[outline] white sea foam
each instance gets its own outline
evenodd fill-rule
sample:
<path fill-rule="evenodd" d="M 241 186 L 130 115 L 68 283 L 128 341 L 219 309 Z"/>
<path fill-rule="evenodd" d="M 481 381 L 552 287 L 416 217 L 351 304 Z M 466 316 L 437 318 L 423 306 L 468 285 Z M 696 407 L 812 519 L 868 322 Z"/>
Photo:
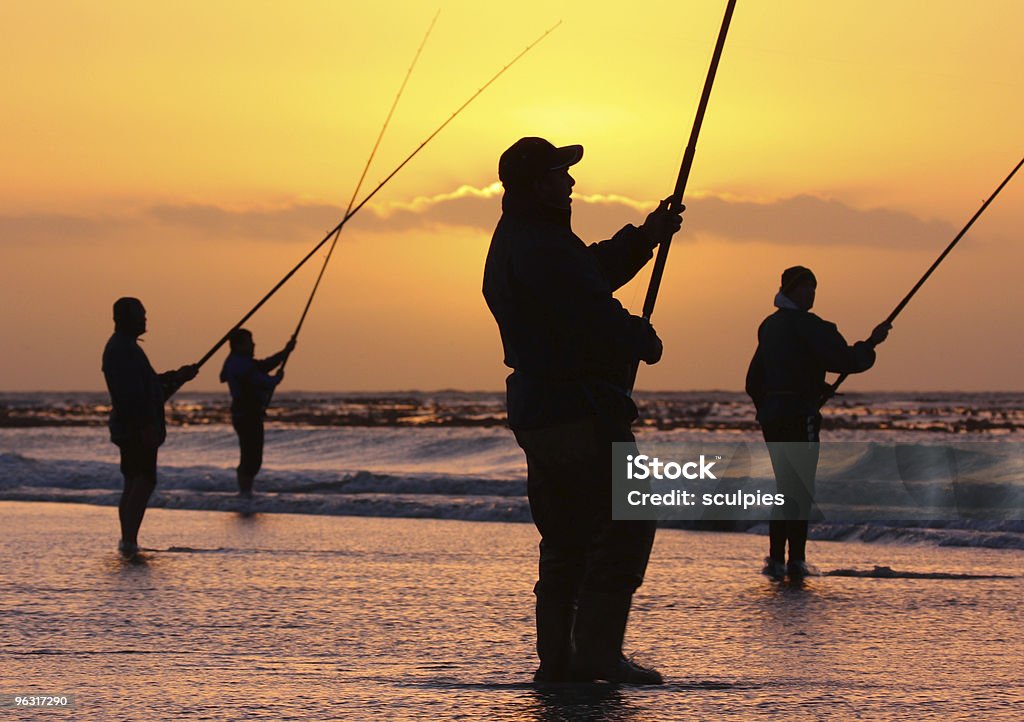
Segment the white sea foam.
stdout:
<path fill-rule="evenodd" d="M 172 407 L 168 440 L 160 452 L 159 485 L 152 505 L 177 508 L 345 515 L 398 516 L 528 522 L 529 511 L 525 496 L 526 462 L 511 433 L 501 426 L 501 394 L 441 394 L 283 394 L 278 401 L 287 413 L 268 422 L 265 461 L 253 502 L 243 502 L 234 495 L 238 443 L 230 426 L 216 418 L 226 410 L 223 395 L 183 394 Z M 9 422 L 0 427 L 0 499 L 73 501 L 116 505 L 121 485 L 117 451 L 109 442 L 104 424 L 104 394 L 1 394 L 0 408 Z M 978 431 L 965 437 L 982 439 L 1009 438 L 1002 433 L 1024 416 L 1024 397 L 1017 395 L 913 395 L 877 394 L 845 397 L 833 412 L 839 428 L 828 432 L 829 440 L 875 440 L 881 444 L 964 440 L 965 434 L 949 432 L 974 418 Z M 746 400 L 737 393 L 644 394 L 640 400 L 648 420 L 663 428 L 639 427 L 638 442 L 655 448 L 695 440 L 760 441 Z M 821 526 L 816 534 L 836 538 L 1024 548 L 1024 531 L 1018 522 L 959 522 L 938 527 L 920 522 Z M 839 461 L 838 474 L 852 480 L 849 502 L 873 479 L 883 479 L 887 450 L 865 444 Z M 959 458 L 962 472 L 996 483 L 1020 482 L 1024 475 L 1024 457 L 996 458 L 981 451 Z M 900 428 L 881 430 L 895 420 L 903 420 Z"/>

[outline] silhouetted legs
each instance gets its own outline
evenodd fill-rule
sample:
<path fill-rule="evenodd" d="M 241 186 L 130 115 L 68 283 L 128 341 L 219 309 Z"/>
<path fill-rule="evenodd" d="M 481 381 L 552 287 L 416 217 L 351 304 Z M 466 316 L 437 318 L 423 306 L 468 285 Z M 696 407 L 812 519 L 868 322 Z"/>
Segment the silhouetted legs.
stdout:
<path fill-rule="evenodd" d="M 515 432 L 517 440 L 526 453 L 528 465 L 528 493 L 532 517 L 542 537 L 540 545 L 539 580 L 535 586 L 537 618 L 537 649 L 541 662 L 537 681 L 563 680 L 573 653 L 599 665 L 617 663 L 622 655 L 622 646 L 632 595 L 642 582 L 653 543 L 656 523 L 652 521 L 612 521 L 612 441 L 634 441 L 627 425 L 614 431 L 605 429 L 594 420 L 587 420 L 535 430 Z"/>
<path fill-rule="evenodd" d="M 809 521 L 814 509 L 815 477 L 819 452 L 819 433 L 821 418 L 817 415 L 790 417 L 762 425 L 763 436 L 768 445 L 778 491 L 785 495 L 786 502 L 779 517 L 769 521 L 770 559 L 782 563 L 786 562 L 786 547 L 788 542 L 790 564 L 805 562 Z"/>
<path fill-rule="evenodd" d="M 138 534 L 150 497 L 156 486 L 157 447 L 147 447 L 141 444 L 126 444 L 120 446 L 121 458 L 120 468 L 124 479 L 124 486 L 119 505 L 119 517 L 121 533 L 122 548 L 138 547 Z"/>
<path fill-rule="evenodd" d="M 806 561 L 806 546 L 809 524 L 806 520 L 770 520 L 769 525 L 770 547 L 770 557 L 774 560 L 785 563 L 786 559 L 787 542 L 789 546 L 789 560 L 793 562 Z"/>
<path fill-rule="evenodd" d="M 263 419 L 258 416 L 233 416 L 232 423 L 238 437 L 240 450 L 240 462 L 237 468 L 237 477 L 240 494 L 247 496 L 251 494 L 254 480 L 262 466 L 264 443 L 264 428 Z"/>

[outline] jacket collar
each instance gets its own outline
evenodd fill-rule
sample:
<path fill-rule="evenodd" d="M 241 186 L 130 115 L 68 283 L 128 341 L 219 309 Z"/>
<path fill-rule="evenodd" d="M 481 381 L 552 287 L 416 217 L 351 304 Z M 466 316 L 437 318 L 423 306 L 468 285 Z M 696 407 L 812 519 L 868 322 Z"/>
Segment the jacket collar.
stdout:
<path fill-rule="evenodd" d="M 508 215 L 551 223 L 562 226 L 571 230 L 571 210 L 554 208 L 541 203 L 528 194 L 517 194 L 506 191 L 502 199 L 502 207 L 503 213 Z"/>
<path fill-rule="evenodd" d="M 775 295 L 774 303 L 775 307 L 784 310 L 804 311 L 787 296 L 780 292 Z"/>

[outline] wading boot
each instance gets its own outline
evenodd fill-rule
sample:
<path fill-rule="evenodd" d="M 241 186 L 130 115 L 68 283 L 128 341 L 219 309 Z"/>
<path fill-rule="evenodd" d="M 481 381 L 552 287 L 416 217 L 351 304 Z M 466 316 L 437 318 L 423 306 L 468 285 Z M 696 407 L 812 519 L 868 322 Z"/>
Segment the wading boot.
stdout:
<path fill-rule="evenodd" d="M 563 597 L 546 594 L 537 594 L 536 610 L 537 652 L 541 662 L 534 675 L 534 682 L 540 684 L 569 682 L 568 673 L 571 645 L 571 636 L 575 606 L 574 602 Z"/>
<path fill-rule="evenodd" d="M 616 683 L 644 685 L 663 685 L 663 677 L 655 670 L 644 667 L 625 657 L 621 651 L 632 597 L 632 593 L 613 593 L 585 592 L 579 599 L 572 635 L 572 653 L 569 666 L 569 677 L 576 682 L 588 682 L 601 681 Z"/>

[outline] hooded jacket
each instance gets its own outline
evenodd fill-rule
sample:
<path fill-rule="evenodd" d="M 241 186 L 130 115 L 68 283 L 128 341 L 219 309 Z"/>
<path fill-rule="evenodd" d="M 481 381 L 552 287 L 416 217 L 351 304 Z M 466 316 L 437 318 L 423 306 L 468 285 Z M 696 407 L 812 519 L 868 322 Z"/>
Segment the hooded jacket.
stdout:
<path fill-rule="evenodd" d="M 758 330 L 758 346 L 748 368 L 745 386 L 757 409 L 757 420 L 762 424 L 771 423 L 787 417 L 818 415 L 826 387 L 825 372 L 847 374 L 859 373 L 871 368 L 875 360 L 875 351 L 869 343 L 862 341 L 849 345 L 833 323 L 825 321 L 813 313 L 793 307 L 790 301 L 763 321 Z"/>

